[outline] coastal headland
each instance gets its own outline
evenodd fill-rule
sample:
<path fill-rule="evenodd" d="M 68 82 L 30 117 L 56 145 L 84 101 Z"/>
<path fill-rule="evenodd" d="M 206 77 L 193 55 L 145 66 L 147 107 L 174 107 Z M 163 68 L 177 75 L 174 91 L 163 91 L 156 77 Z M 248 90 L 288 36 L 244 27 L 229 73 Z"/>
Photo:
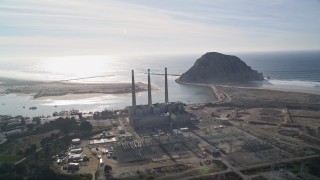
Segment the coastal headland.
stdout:
<path fill-rule="evenodd" d="M 286 89 L 280 90 L 264 88 L 252 82 L 253 81 L 264 81 L 263 75 L 246 64 L 239 58 L 235 56 L 227 55 L 215 52 L 208 52 L 201 56 L 190 69 L 181 75 L 176 81 L 178 84 L 205 86 L 210 87 L 215 97 L 216 101 L 212 102 L 217 104 L 227 103 L 242 107 L 265 106 L 272 107 L 319 107 L 320 97 L 320 92 L 301 90 L 301 91 Z"/>

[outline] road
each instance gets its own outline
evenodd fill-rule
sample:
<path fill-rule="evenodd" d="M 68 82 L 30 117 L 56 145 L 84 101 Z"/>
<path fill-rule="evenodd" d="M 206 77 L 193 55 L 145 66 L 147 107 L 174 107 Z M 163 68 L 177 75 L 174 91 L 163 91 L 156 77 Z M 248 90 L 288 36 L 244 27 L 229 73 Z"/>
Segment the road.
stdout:
<path fill-rule="evenodd" d="M 107 179 L 105 175 L 104 169 L 104 165 L 100 165 L 99 163 L 95 176 L 95 179 L 98 180 L 106 180 Z"/>
<path fill-rule="evenodd" d="M 32 154 L 25 157 L 20 160 L 13 165 L 15 166 L 23 162 L 29 158 L 36 153 L 42 150 L 42 147 L 39 148 L 33 153 Z"/>

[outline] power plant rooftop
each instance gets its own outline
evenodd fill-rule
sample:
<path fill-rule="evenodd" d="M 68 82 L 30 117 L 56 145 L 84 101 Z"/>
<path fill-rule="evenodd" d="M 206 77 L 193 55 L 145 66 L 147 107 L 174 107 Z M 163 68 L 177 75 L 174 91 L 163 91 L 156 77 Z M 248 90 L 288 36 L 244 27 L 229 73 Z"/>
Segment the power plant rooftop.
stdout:
<path fill-rule="evenodd" d="M 190 119 L 190 115 L 184 110 L 184 104 L 181 102 L 173 102 L 169 103 L 168 90 L 167 68 L 165 68 L 165 96 L 164 103 L 158 103 L 152 104 L 151 80 L 150 73 L 150 69 L 148 69 L 148 103 L 144 105 L 136 105 L 136 94 L 135 85 L 134 70 L 132 70 L 132 105 L 129 109 L 129 119 L 130 123 L 133 127 L 137 129 L 142 128 L 171 128 L 179 126 L 184 126 L 188 125 Z"/>

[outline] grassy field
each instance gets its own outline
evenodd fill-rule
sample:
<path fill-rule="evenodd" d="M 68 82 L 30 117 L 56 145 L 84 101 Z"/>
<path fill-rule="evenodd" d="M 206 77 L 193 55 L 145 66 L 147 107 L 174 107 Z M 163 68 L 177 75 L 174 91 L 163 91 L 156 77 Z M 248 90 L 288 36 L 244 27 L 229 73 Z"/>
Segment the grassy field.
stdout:
<path fill-rule="evenodd" d="M 16 155 L 1 154 L 0 155 L 0 163 L 4 162 L 8 162 L 12 163 L 20 160 L 21 158 L 22 160 L 22 156 Z"/>

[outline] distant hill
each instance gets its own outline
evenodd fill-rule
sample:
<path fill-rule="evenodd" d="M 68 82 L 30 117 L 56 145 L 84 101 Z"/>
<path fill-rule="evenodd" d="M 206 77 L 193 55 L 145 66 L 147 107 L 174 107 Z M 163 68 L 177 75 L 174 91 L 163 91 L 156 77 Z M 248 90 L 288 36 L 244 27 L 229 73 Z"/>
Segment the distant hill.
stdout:
<path fill-rule="evenodd" d="M 242 60 L 235 56 L 227 55 L 215 52 L 208 52 L 200 57 L 191 68 L 180 76 L 177 80 L 178 82 L 197 83 L 220 83 L 241 82 L 245 82 L 259 80 L 263 80 L 263 74 L 258 72 L 255 70 L 251 69 L 251 67 L 245 64 Z"/>

